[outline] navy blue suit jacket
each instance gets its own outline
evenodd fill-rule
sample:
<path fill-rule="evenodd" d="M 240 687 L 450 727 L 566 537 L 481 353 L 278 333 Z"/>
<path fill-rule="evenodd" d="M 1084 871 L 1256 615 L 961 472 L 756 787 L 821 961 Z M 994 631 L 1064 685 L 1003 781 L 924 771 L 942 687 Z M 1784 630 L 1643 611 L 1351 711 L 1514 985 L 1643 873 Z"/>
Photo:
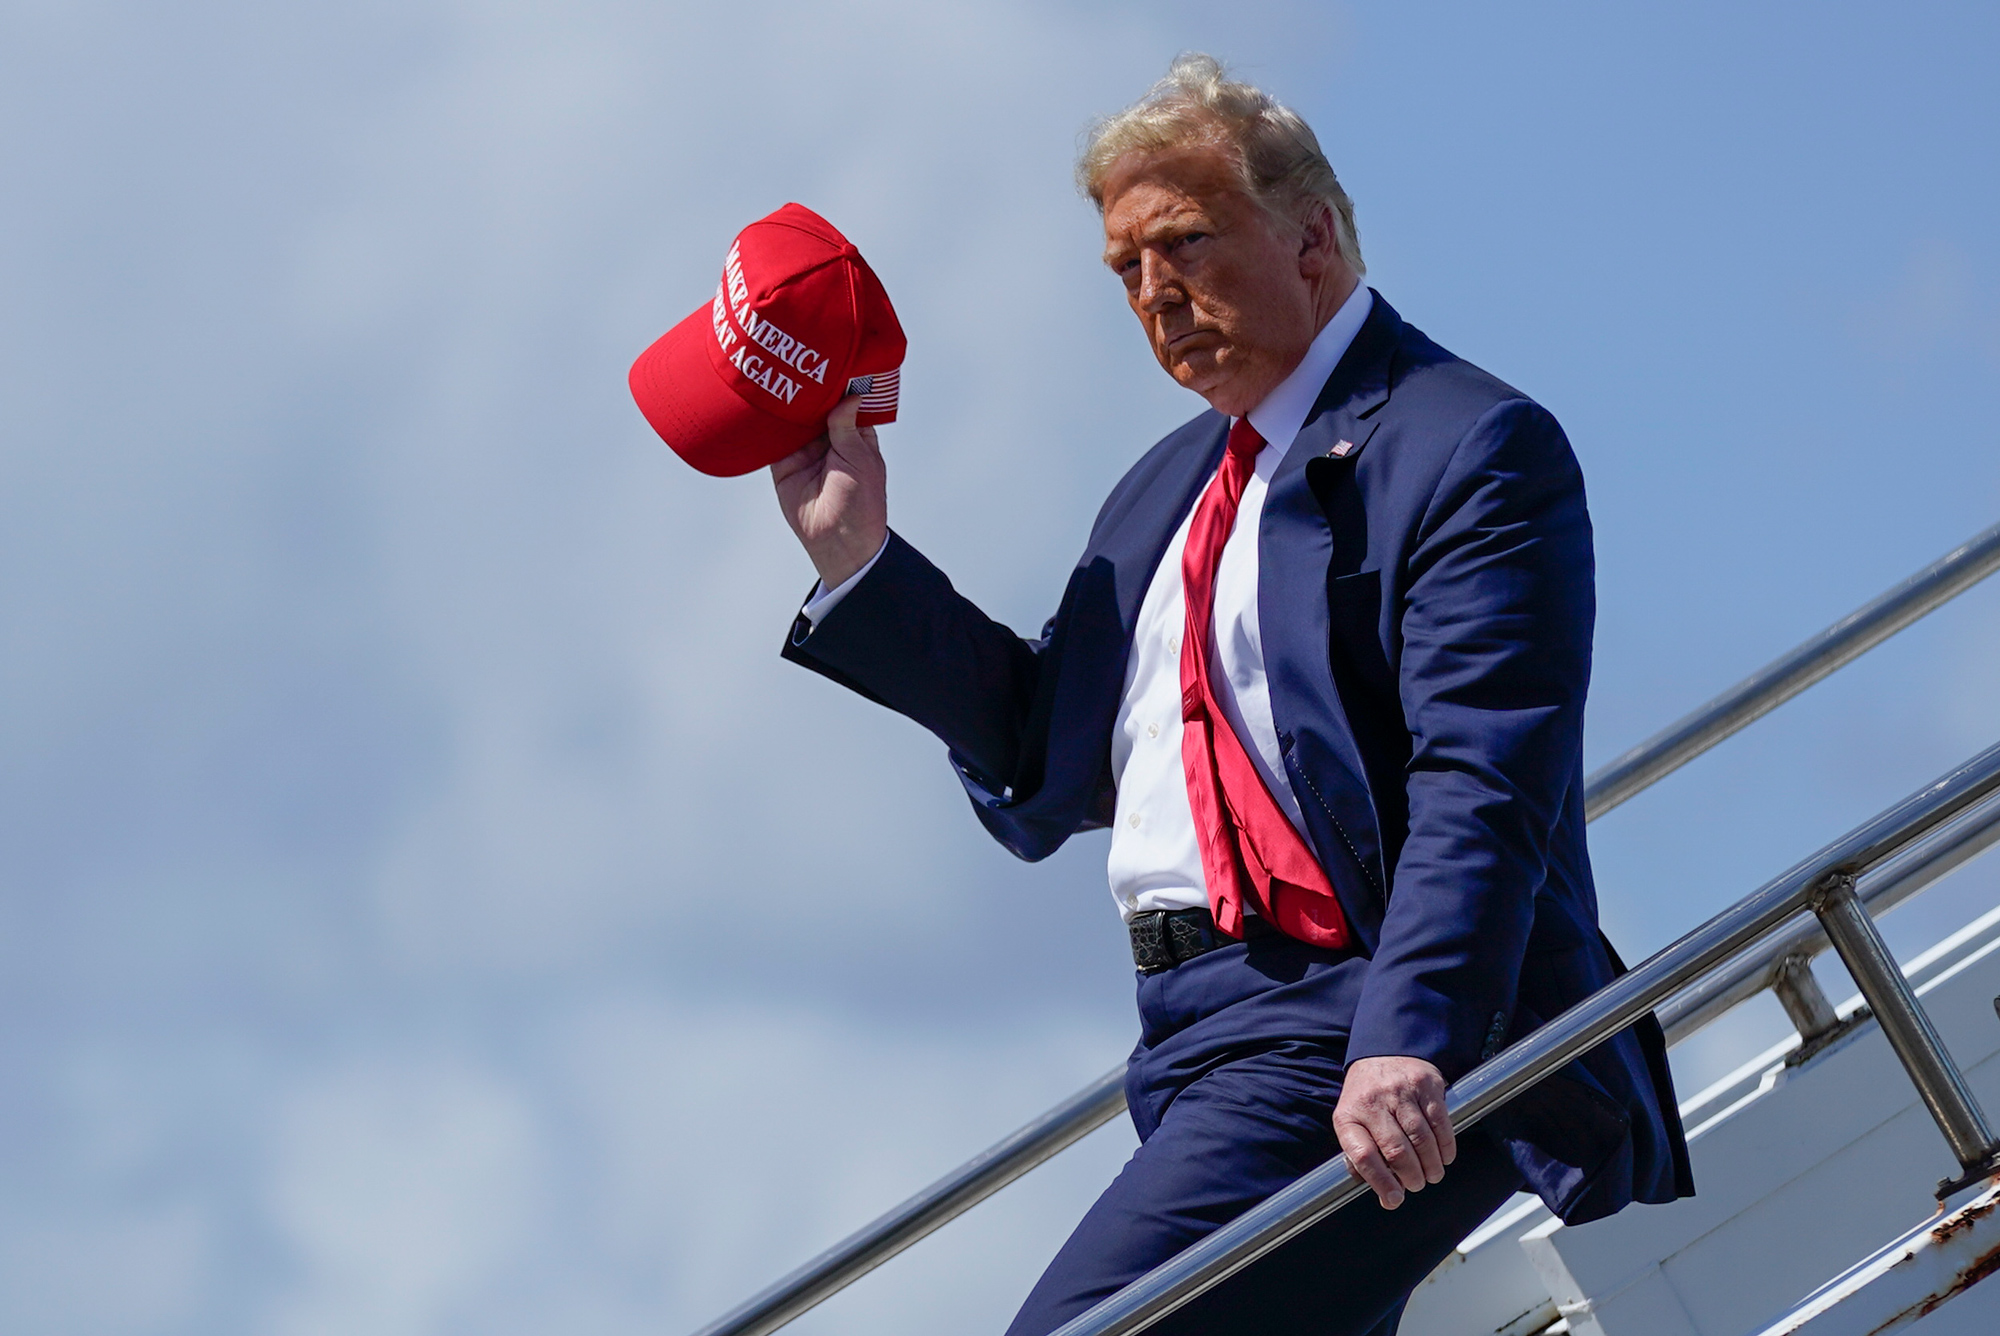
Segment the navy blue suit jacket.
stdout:
<path fill-rule="evenodd" d="M 1408 326 L 1379 296 L 1270 483 L 1259 527 L 1259 615 L 1274 724 L 1309 837 L 1372 964 L 1348 1028 L 1348 1058 L 1401 1054 L 1431 1060 L 1450 1080 L 1608 981 L 1622 968 L 1601 935 L 1585 840 L 1581 735 L 1595 610 L 1592 538 L 1581 473 L 1562 430 L 1544 409 Z M 1109 747 L 1140 603 L 1168 542 L 1217 468 L 1229 420 L 1211 410 L 1169 435 L 1139 460 L 1106 500 L 1055 616 L 1032 641 L 987 618 L 899 536 L 818 629 L 798 623 L 784 654 L 910 717 L 940 736 L 985 828 L 1020 858 L 1042 859 L 1074 832 L 1107 823 L 1114 793 Z M 1648 1017 L 1493 1118 L 1530 1181 L 1559 1216 L 1574 1222 L 1693 1190 L 1659 1028 Z"/>

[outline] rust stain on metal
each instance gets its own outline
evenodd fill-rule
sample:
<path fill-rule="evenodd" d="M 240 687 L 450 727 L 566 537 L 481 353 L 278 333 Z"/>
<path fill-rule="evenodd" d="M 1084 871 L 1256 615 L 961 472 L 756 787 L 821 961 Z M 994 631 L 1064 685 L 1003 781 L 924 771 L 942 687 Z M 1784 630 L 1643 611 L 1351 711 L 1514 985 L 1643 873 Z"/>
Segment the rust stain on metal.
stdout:
<path fill-rule="evenodd" d="M 1956 1234 L 1971 1228 L 1975 1224 L 1993 1214 L 1996 1209 L 2000 1209 L 2000 1198 L 1995 1198 L 1975 1207 L 1971 1207 L 1955 1213 L 1930 1231 L 1931 1238 L 1936 1242 L 1942 1244 Z"/>
<path fill-rule="evenodd" d="M 1893 1329 L 1926 1317 L 1951 1299 L 1980 1281 L 2000 1271 L 2000 1243 L 1975 1258 L 1947 1288 L 1898 1313 L 1866 1335 L 1879 1336 Z M 1933 1231 L 1933 1237 L 1947 1237 L 1961 1227 L 1955 1220 Z M 1990 1213 L 1994 1207 L 1990 1204 L 1981 1209 L 1980 1215 Z"/>

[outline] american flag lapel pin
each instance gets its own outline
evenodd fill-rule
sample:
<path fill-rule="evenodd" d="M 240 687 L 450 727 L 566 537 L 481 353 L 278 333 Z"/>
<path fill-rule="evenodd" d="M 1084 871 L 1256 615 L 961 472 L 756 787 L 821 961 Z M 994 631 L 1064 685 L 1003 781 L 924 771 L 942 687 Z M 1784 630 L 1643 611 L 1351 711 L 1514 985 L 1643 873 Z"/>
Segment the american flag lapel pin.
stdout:
<path fill-rule="evenodd" d="M 1345 458 L 1356 448 L 1351 440 L 1342 439 L 1331 449 L 1330 454 L 1336 458 Z"/>

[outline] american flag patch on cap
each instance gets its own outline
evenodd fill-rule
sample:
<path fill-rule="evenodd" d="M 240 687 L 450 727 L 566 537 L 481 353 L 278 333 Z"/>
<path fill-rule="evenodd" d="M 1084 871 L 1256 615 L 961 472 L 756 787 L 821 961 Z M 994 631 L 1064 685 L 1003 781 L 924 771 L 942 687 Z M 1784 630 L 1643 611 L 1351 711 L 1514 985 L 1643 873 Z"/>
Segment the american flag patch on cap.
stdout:
<path fill-rule="evenodd" d="M 861 394 L 859 414 L 878 417 L 885 421 L 893 420 L 898 406 L 900 383 L 900 368 L 886 372 L 852 378 L 848 383 L 847 395 Z"/>

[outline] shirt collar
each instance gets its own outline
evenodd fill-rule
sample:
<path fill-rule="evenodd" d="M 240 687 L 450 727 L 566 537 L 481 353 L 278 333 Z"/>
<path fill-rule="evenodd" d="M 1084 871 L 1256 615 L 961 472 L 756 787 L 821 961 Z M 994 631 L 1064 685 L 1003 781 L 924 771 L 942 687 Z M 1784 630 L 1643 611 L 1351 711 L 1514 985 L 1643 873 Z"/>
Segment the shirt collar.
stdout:
<path fill-rule="evenodd" d="M 1372 308 L 1373 294 L 1364 282 L 1357 282 L 1355 289 L 1315 337 L 1298 366 L 1247 415 L 1252 425 L 1275 453 L 1273 460 L 1281 458 L 1302 428 L 1322 388 L 1360 330 Z"/>

